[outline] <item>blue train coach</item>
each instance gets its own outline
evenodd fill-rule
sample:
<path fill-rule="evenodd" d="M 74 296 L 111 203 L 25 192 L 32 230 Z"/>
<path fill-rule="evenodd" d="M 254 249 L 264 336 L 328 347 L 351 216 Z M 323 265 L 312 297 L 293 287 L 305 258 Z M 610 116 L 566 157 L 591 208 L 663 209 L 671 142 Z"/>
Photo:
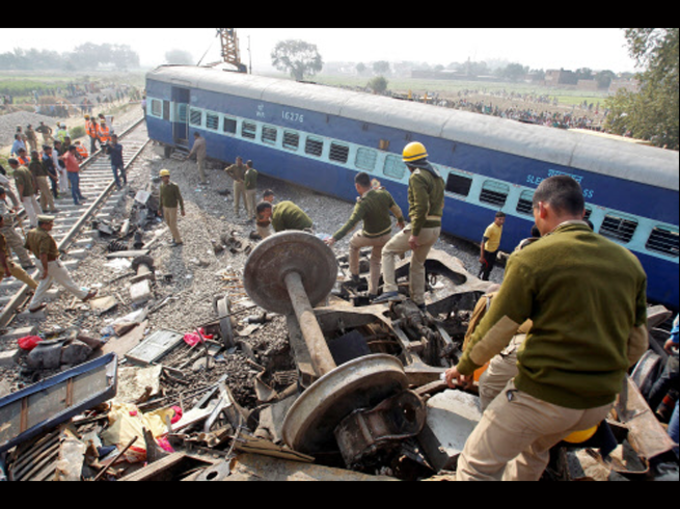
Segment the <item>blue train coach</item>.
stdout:
<path fill-rule="evenodd" d="M 207 140 L 208 156 L 228 163 L 238 156 L 254 160 L 259 172 L 350 201 L 355 201 L 354 175 L 362 170 L 376 177 L 392 193 L 402 208 L 407 209 L 408 171 L 401 159 L 402 148 L 411 141 L 421 141 L 427 148 L 430 161 L 436 165 L 446 180 L 446 201 L 443 228 L 447 233 L 477 242 L 498 209 L 507 214 L 501 249 L 510 252 L 520 240 L 528 236 L 533 222 L 531 198 L 539 181 L 556 174 L 569 174 L 583 186 L 587 216 L 596 231 L 636 253 L 648 273 L 648 299 L 678 310 L 679 204 L 678 152 L 577 132 L 524 124 L 516 121 L 306 83 L 235 73 L 213 68 L 182 66 L 162 66 L 147 74 L 147 121 L 149 137 L 169 147 L 191 147 L 194 132 L 200 132 Z"/>

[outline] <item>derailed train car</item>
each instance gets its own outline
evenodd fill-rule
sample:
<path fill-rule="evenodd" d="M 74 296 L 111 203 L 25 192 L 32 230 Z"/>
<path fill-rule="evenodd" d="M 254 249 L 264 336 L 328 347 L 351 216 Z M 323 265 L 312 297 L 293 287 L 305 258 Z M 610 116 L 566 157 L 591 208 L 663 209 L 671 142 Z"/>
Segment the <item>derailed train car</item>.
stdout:
<path fill-rule="evenodd" d="M 411 141 L 420 141 L 427 147 L 429 158 L 446 180 L 446 204 L 442 223 L 445 233 L 477 242 L 498 209 L 507 214 L 501 249 L 509 251 L 528 235 L 533 221 L 531 200 L 535 187 L 546 177 L 568 173 L 582 185 L 586 204 L 586 216 L 593 224 L 595 231 L 630 249 L 640 259 L 648 275 L 648 298 L 653 301 L 678 310 L 679 206 L 678 152 L 659 149 L 624 141 L 522 123 L 494 117 L 323 86 L 191 66 L 162 66 L 147 74 L 147 124 L 150 138 L 168 147 L 190 148 L 195 131 L 207 139 L 208 157 L 227 162 L 240 155 L 253 160 L 261 173 L 350 201 L 355 199 L 353 180 L 357 172 L 364 171 L 375 177 L 391 192 L 402 208 L 407 209 L 408 170 L 400 158 L 403 147 Z"/>

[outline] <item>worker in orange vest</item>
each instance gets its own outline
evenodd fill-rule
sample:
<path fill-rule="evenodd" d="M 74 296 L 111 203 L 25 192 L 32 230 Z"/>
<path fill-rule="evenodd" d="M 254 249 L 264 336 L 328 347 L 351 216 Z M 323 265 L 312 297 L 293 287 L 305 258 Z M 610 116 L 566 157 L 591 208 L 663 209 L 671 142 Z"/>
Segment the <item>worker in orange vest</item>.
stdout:
<path fill-rule="evenodd" d="M 97 132 L 98 130 L 96 119 L 92 118 L 88 115 L 85 116 L 86 122 L 85 126 L 87 135 L 90 137 L 91 144 L 90 142 L 90 152 L 96 152 L 96 147 L 95 143 L 98 138 Z"/>
<path fill-rule="evenodd" d="M 100 121 L 97 132 L 97 134 L 99 141 L 102 146 L 106 145 L 111 138 L 110 135 L 110 130 L 104 121 Z"/>
<path fill-rule="evenodd" d="M 82 145 L 80 141 L 76 141 L 74 144 L 78 153 L 83 160 L 88 158 L 88 153 L 87 149 L 83 146 Z"/>

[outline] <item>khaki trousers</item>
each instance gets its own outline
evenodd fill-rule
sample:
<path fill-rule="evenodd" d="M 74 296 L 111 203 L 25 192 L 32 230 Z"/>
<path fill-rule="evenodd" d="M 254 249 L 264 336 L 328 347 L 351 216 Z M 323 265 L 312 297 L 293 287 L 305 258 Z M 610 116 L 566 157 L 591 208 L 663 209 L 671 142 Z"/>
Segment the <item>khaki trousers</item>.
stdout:
<path fill-rule="evenodd" d="M 88 295 L 89 290 L 82 290 L 72 279 L 68 271 L 59 260 L 48 262 L 48 275 L 45 279 L 40 279 L 34 295 L 29 305 L 29 309 L 34 309 L 41 304 L 53 282 L 57 282 L 72 294 L 82 300 Z M 40 277 L 42 278 L 43 271 L 42 262 L 37 264 L 40 268 Z"/>
<path fill-rule="evenodd" d="M 163 207 L 163 214 L 165 221 L 169 228 L 172 235 L 173 239 L 176 243 L 182 243 L 181 236 L 178 227 L 178 208 L 171 208 Z"/>
<path fill-rule="evenodd" d="M 0 229 L 0 233 L 4 235 L 8 245 L 13 252 L 18 256 L 21 266 L 27 266 L 34 265 L 28 251 L 24 246 L 24 240 L 14 228 L 10 226 L 6 226 Z M 7 219 L 5 224 L 8 223 Z"/>
<path fill-rule="evenodd" d="M 365 247 L 373 247 L 370 260 L 370 267 L 368 293 L 371 295 L 377 295 L 379 284 L 382 253 L 383 247 L 391 240 L 391 232 L 382 236 L 374 238 L 365 237 L 362 230 L 354 234 L 349 243 L 349 266 L 351 275 L 359 275 L 359 266 L 360 250 Z"/>
<path fill-rule="evenodd" d="M 514 380 L 510 380 L 501 393 L 491 403 L 468 439 L 458 459 L 456 474 L 456 481 L 477 480 L 496 481 L 501 480 L 534 481 L 539 480 L 549 461 L 549 449 L 573 432 L 588 429 L 600 423 L 607 416 L 614 403 L 600 407 L 583 410 L 562 407 L 542 401 L 516 389 L 514 385 Z"/>
<path fill-rule="evenodd" d="M 55 209 L 53 196 L 51 190 L 48 180 L 48 176 L 37 176 L 36 179 L 40 193 L 40 204 L 43 211 L 48 210 L 52 211 Z"/>
<path fill-rule="evenodd" d="M 18 280 L 22 281 L 32 289 L 35 290 L 39 285 L 26 273 L 24 269 L 14 263 L 10 260 L 7 261 L 9 268 L 10 274 Z M 0 282 L 2 282 L 5 276 L 4 269 L 0 267 Z"/>
<path fill-rule="evenodd" d="M 205 173 L 205 158 L 197 155 L 197 167 L 199 175 L 200 181 L 200 182 L 204 184 L 208 181 L 207 180 Z"/>
<path fill-rule="evenodd" d="M 38 227 L 38 215 L 41 215 L 43 213 L 42 209 L 39 204 L 34 195 L 26 197 L 22 197 L 22 203 L 29 219 L 30 224 L 32 228 Z"/>
<path fill-rule="evenodd" d="M 244 206 L 246 209 L 246 213 L 248 213 L 248 206 L 245 191 L 245 184 L 242 182 L 234 181 L 233 185 L 234 203 L 234 210 L 237 217 L 239 216 L 239 210 L 242 199 Z"/>
<path fill-rule="evenodd" d="M 412 254 L 410 264 L 409 286 L 411 299 L 416 305 L 424 304 L 425 278 L 425 269 L 424 265 L 430 250 L 439 237 L 441 228 L 423 228 L 418 236 L 419 246 Z M 411 234 L 411 225 L 407 227 L 393 237 L 384 247 L 382 251 L 382 265 L 384 284 L 383 292 L 399 291 L 396 281 L 395 270 L 396 263 L 395 256 L 404 254 L 411 249 L 408 242 Z"/>
<path fill-rule="evenodd" d="M 491 402 L 505 387 L 508 381 L 514 378 L 518 374 L 517 361 L 517 353 L 519 348 L 526 338 L 526 334 L 517 334 L 512 339 L 509 345 L 499 354 L 492 358 L 487 369 L 482 374 L 479 379 L 479 393 L 481 410 L 484 412 Z"/>
<path fill-rule="evenodd" d="M 245 190 L 246 205 L 248 217 L 249 220 L 255 218 L 256 212 L 256 204 L 257 206 L 256 199 L 257 189 L 252 189 L 248 190 Z"/>

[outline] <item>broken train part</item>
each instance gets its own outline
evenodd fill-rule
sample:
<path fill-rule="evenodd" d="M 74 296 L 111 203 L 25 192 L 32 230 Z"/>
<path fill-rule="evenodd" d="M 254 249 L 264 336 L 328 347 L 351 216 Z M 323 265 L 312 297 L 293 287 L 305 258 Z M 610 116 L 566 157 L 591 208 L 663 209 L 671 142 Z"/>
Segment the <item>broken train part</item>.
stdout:
<path fill-rule="evenodd" d="M 336 447 L 333 431 L 343 418 L 358 409 L 372 408 L 388 398 L 407 390 L 407 379 L 400 361 L 394 356 L 382 354 L 361 356 L 340 366 L 336 364 L 312 307 L 327 298 L 335 283 L 337 272 L 337 262 L 331 250 L 318 238 L 308 233 L 291 231 L 276 234 L 266 239 L 253 250 L 246 263 L 244 271 L 244 285 L 251 299 L 265 309 L 287 315 L 289 324 L 299 330 L 302 341 L 293 341 L 296 358 L 304 359 L 309 365 L 311 383 L 288 410 L 282 428 L 284 442 L 293 449 L 306 454 L 320 453 Z M 350 458 L 355 453 L 347 452 Z"/>
<path fill-rule="evenodd" d="M 0 453 L 6 451 L 15 445 L 34 437 L 68 420 L 83 411 L 114 397 L 117 390 L 117 355 L 108 354 L 61 373 L 0 399 Z"/>

